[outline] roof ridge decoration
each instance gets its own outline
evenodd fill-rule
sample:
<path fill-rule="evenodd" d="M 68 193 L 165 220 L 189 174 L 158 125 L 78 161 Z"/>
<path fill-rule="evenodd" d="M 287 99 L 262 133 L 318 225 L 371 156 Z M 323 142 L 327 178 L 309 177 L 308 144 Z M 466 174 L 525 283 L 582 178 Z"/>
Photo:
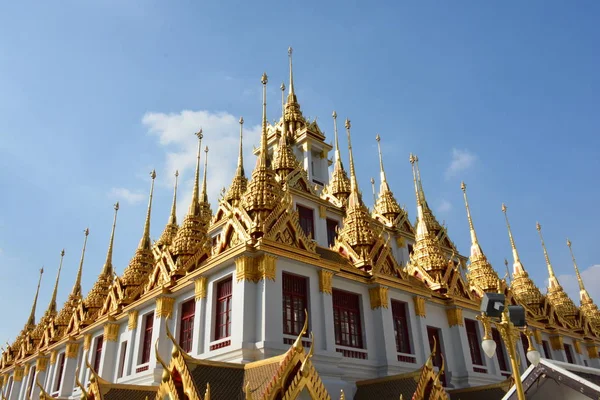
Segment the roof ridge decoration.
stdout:
<path fill-rule="evenodd" d="M 278 146 L 274 154 L 273 167 L 279 176 L 280 180 L 285 181 L 289 174 L 298 167 L 299 163 L 291 147 L 288 142 L 288 135 L 286 127 L 286 120 L 284 98 L 285 84 L 282 83 L 281 87 L 282 95 L 282 130 Z"/>
<path fill-rule="evenodd" d="M 289 73 L 289 91 L 286 102 L 284 115 L 289 124 L 288 130 L 291 134 L 293 136 L 297 134 L 302 125 L 307 125 L 307 122 L 302 113 L 295 93 L 293 76 L 292 57 L 293 51 L 292 47 L 288 47 Z"/>
<path fill-rule="evenodd" d="M 463 194 L 469 227 L 471 239 L 470 260 L 470 264 L 468 268 L 467 278 L 470 284 L 471 288 L 477 292 L 481 296 L 486 292 L 496 292 L 501 289 L 500 281 L 498 275 L 489 262 L 479 243 L 473 223 L 470 211 L 466 190 L 466 184 L 461 181 L 461 189 Z"/>
<path fill-rule="evenodd" d="M 179 226 L 177 222 L 176 207 L 177 197 L 178 179 L 179 173 L 176 169 L 174 176 L 175 176 L 175 180 L 173 198 L 170 215 L 167 224 L 164 229 L 159 239 L 155 244 L 156 247 L 170 246 L 177 233 Z"/>
<path fill-rule="evenodd" d="M 246 192 L 248 181 L 245 174 L 243 163 L 243 127 L 244 121 L 243 117 L 240 117 L 239 122 L 240 127 L 239 144 L 239 151 L 236 171 L 229 188 L 224 197 L 225 201 L 234 206 L 237 206 L 242 198 L 243 194 Z"/>
<path fill-rule="evenodd" d="M 337 123 L 337 114 L 335 109 L 332 114 L 334 125 L 334 144 L 335 148 L 334 155 L 334 166 L 330 181 L 323 189 L 321 197 L 331 202 L 338 207 L 344 206 L 350 193 L 350 181 L 344 168 L 340 153 L 339 146 Z"/>
<path fill-rule="evenodd" d="M 206 145 L 204 150 L 205 154 L 204 167 L 203 175 L 202 188 L 200 196 L 199 204 L 200 210 L 200 217 L 203 223 L 207 228 L 212 218 L 212 212 L 207 193 L 207 178 L 208 156 L 209 149 Z"/>
<path fill-rule="evenodd" d="M 594 302 L 585 288 L 580 273 L 572 248 L 572 242 L 567 238 L 567 245 L 569 248 L 572 259 L 578 282 L 580 290 L 580 311 L 587 320 L 589 321 L 593 328 L 597 329 L 600 328 L 600 312 L 597 305 Z"/>
<path fill-rule="evenodd" d="M 514 240 L 507 214 L 507 207 L 503 202 L 501 210 L 504 214 L 506 223 L 514 261 L 513 266 L 513 272 L 511 288 L 515 298 L 519 303 L 528 307 L 535 314 L 539 314 L 543 305 L 544 299 L 539 289 L 531 279 L 521 263 L 517 249 Z"/>
<path fill-rule="evenodd" d="M 392 192 L 387 181 L 384 167 L 380 141 L 381 139 L 378 133 L 375 138 L 377 143 L 379 157 L 380 175 L 380 185 L 378 197 L 374 205 L 374 212 L 384 217 L 391 223 L 397 219 L 400 215 L 404 213 L 402 209 L 401 209 Z"/>
<path fill-rule="evenodd" d="M 417 222 L 415 238 L 416 242 L 407 267 L 410 274 L 415 276 L 422 280 L 433 290 L 447 292 L 447 282 L 443 280 L 446 277 L 448 269 L 448 261 L 444 255 L 438 239 L 425 221 L 424 210 L 424 196 L 418 180 L 418 169 L 415 164 L 418 160 L 417 156 L 411 153 L 409 159 L 412 165 L 413 179 L 417 204 Z"/>
<path fill-rule="evenodd" d="M 560 318 L 564 318 L 570 324 L 574 324 L 578 311 L 574 303 L 569 297 L 560 284 L 555 274 L 549 258 L 543 237 L 540 224 L 536 221 L 536 229 L 539 234 L 549 275 L 548 291 L 547 292 L 546 297 L 549 303 L 553 306 Z"/>
<path fill-rule="evenodd" d="M 417 386 L 411 400 L 448 400 L 450 399 L 447 393 L 441 383 L 440 378 L 444 371 L 445 365 L 443 354 L 440 354 L 442 361 L 442 365 L 436 374 L 433 363 L 433 357 L 435 357 L 437 346 L 435 336 L 434 338 L 434 342 L 429 356 L 425 363 L 421 368 L 421 372 L 417 381 Z"/>
<path fill-rule="evenodd" d="M 346 119 L 345 126 L 347 134 L 349 155 L 350 173 L 350 191 L 347 201 L 342 227 L 338 232 L 332 248 L 353 263 L 355 267 L 374 274 L 382 274 L 397 277 L 406 278 L 405 273 L 399 267 L 388 243 L 389 237 L 385 238 L 383 228 L 377 232 L 374 231 L 374 222 L 362 200 L 358 187 L 351 142 L 351 121 Z"/>
<path fill-rule="evenodd" d="M 147 210 L 143 234 L 134 255 L 125 269 L 122 276 L 114 279 L 100 313 L 101 316 L 111 312 L 119 312 L 122 307 L 134 301 L 141 295 L 143 287 L 153 267 L 154 261 L 150 236 L 150 224 L 153 195 L 156 173 L 153 169 L 150 174 L 151 180 L 151 185 Z"/>

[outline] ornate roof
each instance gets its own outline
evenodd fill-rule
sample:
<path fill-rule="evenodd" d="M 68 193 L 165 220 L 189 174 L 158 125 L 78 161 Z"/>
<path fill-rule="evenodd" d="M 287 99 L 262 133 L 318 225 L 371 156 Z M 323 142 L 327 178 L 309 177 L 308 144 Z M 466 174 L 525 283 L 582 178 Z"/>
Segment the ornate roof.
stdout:
<path fill-rule="evenodd" d="M 239 121 L 240 127 L 240 132 L 239 151 L 236 171 L 232 181 L 229 188 L 224 197 L 226 201 L 233 205 L 237 205 L 242 198 L 247 189 L 247 185 L 248 181 L 245 175 L 243 163 L 243 125 L 244 121 L 241 116 Z"/>
<path fill-rule="evenodd" d="M 335 145 L 334 160 L 334 166 L 330 181 L 323 189 L 322 196 L 327 199 L 328 195 L 334 197 L 338 206 L 344 205 L 351 191 L 351 184 L 346 172 L 344 169 L 340 154 L 339 145 L 337 125 L 337 114 L 334 110 L 332 114 L 334 122 L 334 141 Z"/>
<path fill-rule="evenodd" d="M 175 170 L 175 178 L 174 191 L 172 205 L 171 210 L 167 224 L 164 229 L 163 232 L 158 240 L 155 245 L 160 247 L 165 246 L 170 246 L 177 233 L 179 226 L 177 222 L 176 210 L 177 194 L 177 189 L 179 172 Z"/>

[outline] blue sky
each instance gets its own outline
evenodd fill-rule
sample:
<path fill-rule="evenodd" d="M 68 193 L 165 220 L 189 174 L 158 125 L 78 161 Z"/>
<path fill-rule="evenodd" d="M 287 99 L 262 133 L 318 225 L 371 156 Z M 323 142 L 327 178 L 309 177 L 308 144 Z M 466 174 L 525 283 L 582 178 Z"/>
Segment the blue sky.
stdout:
<path fill-rule="evenodd" d="M 279 83 L 287 77 L 287 46 L 294 46 L 295 86 L 305 115 L 317 118 L 331 139 L 331 111 L 352 119 L 359 182 L 365 195 L 370 193 L 369 177 L 377 177 L 378 165 L 375 134 L 381 134 L 388 180 L 399 202 L 406 204 L 413 220 L 415 204 L 408 153 L 418 153 L 428 201 L 464 255 L 469 252 L 469 235 L 459 181 L 467 182 L 474 221 L 483 249 L 497 269 L 504 270 L 503 259 L 511 254 L 500 205 L 505 201 L 523 264 L 542 288 L 548 276 L 534 222 L 541 222 L 552 262 L 565 287 L 577 297 L 572 265 L 565 240 L 569 235 L 590 291 L 600 300 L 600 252 L 596 231 L 600 221 L 598 207 L 600 71 L 599 2 L 581 0 L 575 4 L 556 1 L 500 2 L 380 2 L 376 8 L 363 2 L 234 2 L 67 0 L 60 2 L 4 2 L 0 10 L 0 180 L 0 286 L 3 302 L 0 342 L 14 338 L 27 319 L 40 266 L 46 266 L 37 313 L 38 318 L 47 307 L 62 247 L 67 250 L 59 292 L 60 305 L 72 287 L 86 227 L 91 228 L 84 270 L 84 292 L 90 289 L 105 259 L 114 201 L 121 201 L 113 265 L 121 274 L 141 237 L 151 168 L 158 172 L 151 233 L 156 240 L 167 220 L 175 167 L 181 170 L 180 216 L 188 206 L 194 155 L 194 131 L 202 123 L 209 151 L 209 186 L 214 211 L 218 190 L 229 183 L 234 167 L 238 116 L 246 120 L 246 171 L 255 165 L 250 146 L 257 143 L 257 126 L 260 121 L 260 74 L 269 73 L 269 120 L 280 116 Z"/>

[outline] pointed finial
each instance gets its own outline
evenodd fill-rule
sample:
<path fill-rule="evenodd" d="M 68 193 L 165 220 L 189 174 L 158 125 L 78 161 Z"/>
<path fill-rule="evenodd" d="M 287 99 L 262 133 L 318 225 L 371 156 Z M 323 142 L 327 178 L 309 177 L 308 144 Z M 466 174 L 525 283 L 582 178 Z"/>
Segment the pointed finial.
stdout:
<path fill-rule="evenodd" d="M 175 182 L 174 186 L 173 199 L 170 216 L 168 221 L 168 225 L 176 225 L 177 223 L 176 208 L 177 197 L 178 179 L 179 173 L 177 169 L 174 174 L 175 178 Z"/>
<path fill-rule="evenodd" d="M 380 142 L 381 139 L 379 134 L 377 134 L 376 137 L 377 144 L 378 148 L 380 167 L 380 178 L 382 185 L 386 182 L 386 177 L 383 164 L 381 147 Z"/>
<path fill-rule="evenodd" d="M 47 312 L 48 314 L 52 314 L 56 313 L 56 301 L 59 282 L 61 272 L 65 253 L 65 249 L 62 249 L 60 255 L 60 261 L 56 279 L 55 284 Z"/>
<path fill-rule="evenodd" d="M 548 271 L 550 278 L 555 278 L 555 276 L 547 251 L 541 230 L 541 226 L 538 221 L 537 223 L 536 221 L 536 230 L 538 231 L 540 238 L 541 242 Z"/>
<path fill-rule="evenodd" d="M 280 87 L 281 91 L 282 112 L 282 135 L 286 136 L 286 129 L 285 110 L 285 85 L 283 82 Z"/>
<path fill-rule="evenodd" d="M 35 325 L 35 311 L 36 309 L 38 296 L 41 283 L 42 276 L 44 272 L 43 266 L 39 271 L 39 276 L 38 283 L 35 296 L 34 295 L 34 300 L 30 314 L 30 315 L 27 322 L 27 326 L 31 326 Z"/>
<path fill-rule="evenodd" d="M 239 121 L 240 129 L 240 135 L 238 160 L 236 175 L 239 176 L 245 176 L 245 174 L 243 164 L 243 127 L 244 121 L 243 117 L 240 117 Z"/>
<path fill-rule="evenodd" d="M 262 120 L 261 143 L 261 148 L 259 157 L 257 161 L 257 167 L 268 167 L 268 161 L 267 134 L 267 127 L 266 104 L 266 86 L 268 82 L 268 78 L 266 73 L 262 73 L 261 82 L 263 86 L 263 92 L 262 97 L 263 97 Z"/>
<path fill-rule="evenodd" d="M 336 163 L 340 158 L 340 154 L 338 137 L 337 120 L 337 114 L 335 110 L 334 110 L 332 114 L 333 119 L 334 123 L 334 132 L 335 150 L 334 154 L 335 158 Z"/>
<path fill-rule="evenodd" d="M 201 202 L 208 203 L 207 188 L 207 158 L 209 149 L 206 145 L 204 150 L 205 154 L 205 159 L 203 175 L 202 189 L 200 199 Z"/>
<path fill-rule="evenodd" d="M 502 202 L 502 212 L 504 213 L 510 242 L 512 250 L 514 261 L 515 264 L 520 263 L 520 259 L 517 251 L 515 243 L 513 238 L 511 229 L 507 215 L 507 209 L 506 205 Z"/>
<path fill-rule="evenodd" d="M 372 191 L 374 206 L 377 202 L 377 201 L 375 189 L 375 180 L 372 176 L 370 179 L 370 182 L 372 187 Z"/>
<path fill-rule="evenodd" d="M 156 176 L 155 170 L 152 170 L 150 174 L 151 178 L 151 186 L 147 211 L 144 227 L 143 235 L 140 241 L 138 248 L 141 249 L 148 250 L 151 248 L 150 229 L 151 209 L 152 205 L 154 184 Z"/>
<path fill-rule="evenodd" d="M 289 97 L 293 97 L 295 95 L 294 90 L 293 76 L 292 59 L 292 55 L 293 51 L 292 47 L 288 48 L 289 68 Z"/>
<path fill-rule="evenodd" d="M 478 242 L 472 219 L 470 212 L 466 190 L 466 184 L 463 182 L 461 182 L 461 188 L 463 192 L 464 202 L 465 200 L 465 205 L 467 213 L 468 220 L 471 237 L 472 245 L 476 245 L 479 243 Z"/>
<path fill-rule="evenodd" d="M 571 241 L 567 238 L 567 245 L 569 248 L 572 259 L 574 266 L 578 282 L 580 288 L 580 292 L 582 292 L 582 293 L 586 291 L 579 270 L 574 254 L 572 250 L 572 245 Z"/>
<path fill-rule="evenodd" d="M 73 295 L 81 295 L 81 285 L 82 271 L 84 260 L 86 247 L 87 243 L 87 239 L 89 234 L 89 228 L 84 229 L 84 242 L 81 255 L 80 262 L 76 279 L 72 292 Z"/>
<path fill-rule="evenodd" d="M 198 207 L 199 199 L 199 185 L 200 163 L 203 135 L 202 128 L 200 128 L 199 132 L 195 133 L 198 138 L 197 159 L 195 173 L 194 184 L 192 196 L 192 201 L 188 213 L 192 215 L 197 215 L 199 211 Z"/>
<path fill-rule="evenodd" d="M 421 197 L 419 193 L 419 187 L 417 177 L 417 173 L 415 164 L 417 160 L 417 156 L 412 153 L 410 153 L 409 160 L 411 164 L 413 175 L 413 180 L 415 191 L 417 203 L 417 210 L 418 218 L 421 219 L 423 214 L 422 210 Z M 421 212 L 419 212 L 419 208 L 421 208 Z"/>
<path fill-rule="evenodd" d="M 510 275 L 508 265 L 508 261 L 505 257 L 504 261 L 506 272 L 507 278 L 507 280 L 510 284 Z"/>
<path fill-rule="evenodd" d="M 112 259 L 114 240 L 115 231 L 117 218 L 117 214 L 119 209 L 119 202 L 114 204 L 114 211 L 115 209 L 113 224 L 110 238 L 109 243 L 106 260 L 101 274 L 111 278 L 112 279 L 113 272 Z"/>

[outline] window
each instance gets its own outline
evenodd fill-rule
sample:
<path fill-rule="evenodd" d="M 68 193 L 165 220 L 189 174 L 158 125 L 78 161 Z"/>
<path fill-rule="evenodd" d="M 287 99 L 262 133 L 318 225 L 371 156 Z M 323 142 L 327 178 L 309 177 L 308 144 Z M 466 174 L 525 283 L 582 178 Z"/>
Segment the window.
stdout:
<path fill-rule="evenodd" d="M 119 363 L 118 376 L 116 377 L 120 378 L 123 376 L 125 363 L 126 359 L 127 341 L 125 341 L 121 343 L 120 356 Z"/>
<path fill-rule="evenodd" d="M 442 357 L 441 330 L 435 327 L 427 326 L 427 332 L 429 344 L 430 351 L 434 350 L 434 342 L 435 344 L 435 355 L 432 360 L 435 367 L 441 368 L 443 362 Z M 441 374 L 440 379 L 443 386 L 446 387 L 447 385 L 445 372 Z"/>
<path fill-rule="evenodd" d="M 465 325 L 469 347 L 470 352 L 473 365 L 484 366 L 482 357 L 480 344 L 477 323 L 475 320 L 465 319 Z"/>
<path fill-rule="evenodd" d="M 33 387 L 34 380 L 36 372 L 36 366 L 34 365 L 31 369 L 28 385 L 28 392 L 27 398 L 31 398 L 32 391 Z"/>
<path fill-rule="evenodd" d="M 544 357 L 548 359 L 552 359 L 551 351 L 549 345 L 548 341 L 544 340 L 542 341 L 542 345 L 544 353 Z"/>
<path fill-rule="evenodd" d="M 584 359 L 583 362 L 584 360 L 584 366 L 586 366 L 587 368 L 588 364 L 588 361 Z"/>
<path fill-rule="evenodd" d="M 300 225 L 306 235 L 313 239 L 315 238 L 314 231 L 314 213 L 312 209 L 297 205 L 297 209 L 299 214 L 299 219 Z"/>
<path fill-rule="evenodd" d="M 59 366 L 54 390 L 55 392 L 60 390 L 61 385 L 63 376 L 65 360 L 65 353 L 61 353 L 59 357 Z"/>
<path fill-rule="evenodd" d="M 99 369 L 101 361 L 102 353 L 103 340 L 103 336 L 98 336 L 96 339 L 96 344 L 94 354 L 93 363 L 94 369 L 96 373 L 99 373 Z"/>
<path fill-rule="evenodd" d="M 179 343 L 182 349 L 188 353 L 192 350 L 193 332 L 194 324 L 195 308 L 196 302 L 194 298 L 183 303 L 181 307 L 180 330 L 179 339 Z"/>
<path fill-rule="evenodd" d="M 154 311 L 144 317 L 144 326 L 142 346 L 142 355 L 141 359 L 140 364 L 144 364 L 149 362 L 150 358 L 153 326 L 154 320 Z"/>
<path fill-rule="evenodd" d="M 305 321 L 305 309 L 307 309 L 307 296 L 308 278 L 283 272 L 282 274 L 283 310 L 283 333 L 296 336 L 300 334 Z"/>
<path fill-rule="evenodd" d="M 499 367 L 501 371 L 509 371 L 507 361 L 507 357 L 505 347 L 501 339 L 499 331 L 495 328 L 492 328 L 492 337 L 496 344 L 496 353 L 499 363 Z"/>
<path fill-rule="evenodd" d="M 360 302 L 360 296 L 356 294 L 344 291 L 333 289 L 333 307 L 335 335 L 336 344 L 339 345 L 358 348 L 363 348 L 361 323 Z"/>
<path fill-rule="evenodd" d="M 409 337 L 409 331 L 407 313 L 407 304 L 403 302 L 392 300 L 391 302 L 392 308 L 392 312 L 395 335 L 396 345 L 397 352 L 411 354 L 411 349 Z"/>
<path fill-rule="evenodd" d="M 413 246 L 412 244 L 408 244 L 407 247 L 409 255 L 409 258 L 411 254 L 412 256 L 413 250 Z"/>
<path fill-rule="evenodd" d="M 216 317 L 215 332 L 215 340 L 222 339 L 231 336 L 231 320 L 232 298 L 232 278 L 230 277 L 217 283 Z"/>
<path fill-rule="evenodd" d="M 327 229 L 327 238 L 328 246 L 333 246 L 337 235 L 336 230 L 337 230 L 339 225 L 338 221 L 330 219 L 326 219 Z"/>
<path fill-rule="evenodd" d="M 525 334 L 521 333 L 520 336 L 521 336 L 521 340 L 524 352 L 525 356 L 526 355 L 528 351 L 529 343 L 528 339 Z M 525 357 L 526 363 L 527 363 L 527 367 L 531 364 L 527 357 Z"/>
<path fill-rule="evenodd" d="M 571 364 L 575 364 L 575 363 L 572 350 L 572 346 L 568 344 L 564 344 L 564 348 L 567 360 L 567 362 Z"/>

